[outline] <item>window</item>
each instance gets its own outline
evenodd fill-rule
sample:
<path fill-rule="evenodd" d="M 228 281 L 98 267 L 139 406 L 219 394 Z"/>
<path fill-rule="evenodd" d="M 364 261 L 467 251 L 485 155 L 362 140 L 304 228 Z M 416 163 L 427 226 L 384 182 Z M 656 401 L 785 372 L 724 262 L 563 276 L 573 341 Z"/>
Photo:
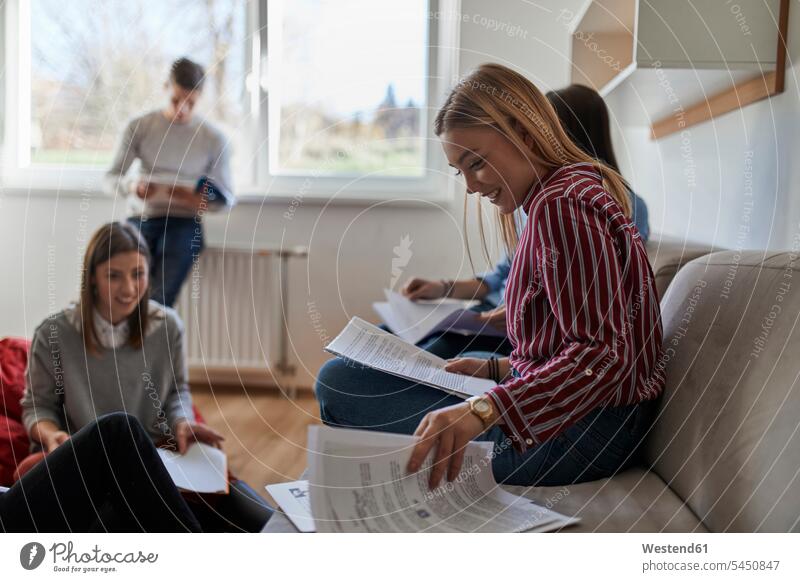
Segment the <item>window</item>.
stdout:
<path fill-rule="evenodd" d="M 376 173 L 382 176 L 422 176 L 425 171 L 425 114 L 427 106 L 428 9 L 426 0 L 407 0 L 400 2 L 389 0 L 293 0 L 293 2 L 271 2 L 269 22 L 270 119 L 277 122 L 270 125 L 270 173 L 277 174 L 359 175 Z"/>
<path fill-rule="evenodd" d="M 453 0 L 165 0 L 154 2 L 140 0 L 9 0 L 0 6 L 8 39 L 3 78 L 6 83 L 2 176 L 7 185 L 77 189 L 95 186 L 110 163 L 123 130 L 130 118 L 166 105 L 168 96 L 165 86 L 170 63 L 182 55 L 204 64 L 208 73 L 199 112 L 221 128 L 232 141 L 234 174 L 239 194 L 268 192 L 296 197 L 299 187 L 306 194 L 326 197 L 346 186 L 347 192 L 436 191 L 440 159 L 431 156 L 429 109 L 444 91 L 455 52 L 439 49 L 442 26 L 459 22 L 456 17 L 442 18 L 440 6 Z"/>
<path fill-rule="evenodd" d="M 241 123 L 245 67 L 245 0 L 165 0 L 158 2 L 137 2 L 114 0 L 31 0 L 30 5 L 30 127 L 27 133 L 30 165 L 51 164 L 107 167 L 110 163 L 116 143 L 128 120 L 148 110 L 160 108 L 166 105 L 165 83 L 171 63 L 180 56 L 187 56 L 207 66 L 207 77 L 203 98 L 199 103 L 200 112 L 222 126 L 227 135 L 234 135 Z"/>

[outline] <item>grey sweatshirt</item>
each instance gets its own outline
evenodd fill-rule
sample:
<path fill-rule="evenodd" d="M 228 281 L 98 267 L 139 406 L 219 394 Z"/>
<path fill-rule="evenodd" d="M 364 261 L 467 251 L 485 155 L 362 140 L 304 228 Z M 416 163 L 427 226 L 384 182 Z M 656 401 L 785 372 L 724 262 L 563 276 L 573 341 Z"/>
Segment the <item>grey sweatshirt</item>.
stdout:
<path fill-rule="evenodd" d="M 181 124 L 170 122 L 160 109 L 143 115 L 130 121 L 120 141 L 111 167 L 106 176 L 105 190 L 110 194 L 127 197 L 129 215 L 134 216 L 152 217 L 169 216 L 194 216 L 195 212 L 165 198 L 148 198 L 145 202 L 131 192 L 131 183 L 141 180 L 174 186 L 178 185 L 195 188 L 199 179 L 204 176 L 211 180 L 222 195 L 222 200 L 209 204 L 209 210 L 219 210 L 234 205 L 229 157 L 230 149 L 224 134 L 206 120 L 194 115 L 189 123 Z M 140 163 L 139 172 L 128 177 L 128 172 L 137 159 Z"/>
<path fill-rule="evenodd" d="M 192 401 L 187 382 L 188 373 L 183 341 L 184 331 L 182 322 L 173 310 L 150 301 L 150 319 L 142 348 L 135 349 L 128 345 L 115 349 L 100 348 L 100 356 L 95 356 L 85 351 L 80 331 L 80 311 L 74 305 L 46 319 L 35 331 L 30 352 L 25 392 L 22 401 L 24 426 L 29 431 L 37 421 L 51 420 L 70 435 L 103 414 L 118 411 L 128 412 L 139 419 L 154 441 L 169 440 L 174 436 L 174 426 L 177 419 L 186 418 L 193 422 Z"/>

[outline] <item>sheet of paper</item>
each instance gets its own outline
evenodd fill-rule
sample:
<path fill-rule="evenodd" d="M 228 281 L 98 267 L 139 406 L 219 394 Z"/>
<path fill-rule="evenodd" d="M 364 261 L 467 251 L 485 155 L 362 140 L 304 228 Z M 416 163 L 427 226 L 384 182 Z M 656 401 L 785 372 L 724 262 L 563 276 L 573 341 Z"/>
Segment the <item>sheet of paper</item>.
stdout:
<path fill-rule="evenodd" d="M 396 326 L 389 325 L 393 332 L 413 345 L 417 343 L 438 329 L 441 322 L 455 313 L 465 310 L 463 302 L 451 301 L 423 302 L 415 302 L 396 292 L 386 289 L 384 293 L 391 309 Z"/>
<path fill-rule="evenodd" d="M 178 186 L 187 187 L 192 189 L 196 188 L 199 177 L 193 180 L 179 177 L 172 173 L 155 171 L 149 174 L 143 174 L 140 179 L 153 183 L 173 187 Z"/>
<path fill-rule="evenodd" d="M 191 445 L 183 456 L 177 452 L 164 449 L 158 449 L 159 454 L 175 484 L 178 488 L 199 493 L 228 493 L 227 459 L 225 453 L 214 447 L 199 442 Z"/>
<path fill-rule="evenodd" d="M 154 188 L 147 198 L 147 204 L 153 211 L 175 209 L 195 209 L 190 204 L 184 203 L 181 198 L 171 196 L 172 189 L 179 186 L 195 190 L 197 184 L 197 180 L 180 179 L 172 173 L 158 172 L 154 172 L 149 174 L 140 174 L 140 180 L 153 184 Z"/>
<path fill-rule="evenodd" d="M 297 528 L 300 532 L 315 532 L 314 520 L 312 516 L 309 493 L 309 482 L 305 480 L 267 485 L 265 488 L 281 509 Z"/>
<path fill-rule="evenodd" d="M 451 373 L 444 370 L 445 361 L 355 316 L 337 337 L 324 348 L 331 353 L 347 358 L 363 365 L 444 390 L 464 398 L 485 393 L 497 384 L 489 380 Z"/>
<path fill-rule="evenodd" d="M 502 490 L 494 481 L 491 469 L 491 452 L 493 443 L 470 443 L 467 447 L 461 472 L 456 479 L 431 490 L 428 486 L 432 454 L 417 474 L 407 474 L 405 468 L 417 438 L 411 436 L 313 426 L 309 430 L 309 481 L 312 512 L 318 532 L 501 532 L 542 531 L 559 528 L 577 521 Z"/>
<path fill-rule="evenodd" d="M 505 337 L 506 333 L 482 321 L 478 313 L 469 309 L 478 302 L 447 299 L 432 301 L 411 301 L 402 295 L 389 290 L 385 290 L 387 301 L 373 303 L 373 308 L 394 333 L 408 342 L 415 344 L 434 333 L 444 331 L 468 335 L 486 335 L 496 337 Z"/>

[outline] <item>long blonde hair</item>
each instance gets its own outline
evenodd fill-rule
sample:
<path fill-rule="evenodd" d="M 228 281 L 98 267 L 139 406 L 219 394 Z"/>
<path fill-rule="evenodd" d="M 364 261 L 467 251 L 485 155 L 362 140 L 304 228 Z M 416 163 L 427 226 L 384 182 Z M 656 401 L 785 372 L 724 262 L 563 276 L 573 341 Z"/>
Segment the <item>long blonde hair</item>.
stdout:
<path fill-rule="evenodd" d="M 450 93 L 434 119 L 434 132 L 438 136 L 451 129 L 489 126 L 497 129 L 536 164 L 548 170 L 577 163 L 590 163 L 601 175 L 604 187 L 628 216 L 632 213 L 627 184 L 618 172 L 587 154 L 574 144 L 562 127 L 557 114 L 547 98 L 524 76 L 501 64 L 487 63 L 480 66 L 460 81 Z M 514 213 L 504 215 L 495 210 L 501 236 L 509 256 L 513 256 L 518 240 L 518 231 Z M 484 254 L 488 254 L 478 197 L 478 223 Z M 533 147 L 527 146 L 516 125 L 532 137 Z"/>

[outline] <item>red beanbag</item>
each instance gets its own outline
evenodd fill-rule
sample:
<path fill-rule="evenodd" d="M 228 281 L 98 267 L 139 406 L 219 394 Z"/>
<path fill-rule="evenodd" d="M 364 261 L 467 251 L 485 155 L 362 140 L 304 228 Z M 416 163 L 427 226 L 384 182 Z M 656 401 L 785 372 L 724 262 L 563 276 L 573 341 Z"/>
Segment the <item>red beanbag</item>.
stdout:
<path fill-rule="evenodd" d="M 25 384 L 24 380 L 30 346 L 30 341 L 20 338 L 5 338 L 0 341 L 0 485 L 10 485 L 18 463 L 28 455 L 29 447 L 29 440 L 21 421 L 21 401 Z"/>

